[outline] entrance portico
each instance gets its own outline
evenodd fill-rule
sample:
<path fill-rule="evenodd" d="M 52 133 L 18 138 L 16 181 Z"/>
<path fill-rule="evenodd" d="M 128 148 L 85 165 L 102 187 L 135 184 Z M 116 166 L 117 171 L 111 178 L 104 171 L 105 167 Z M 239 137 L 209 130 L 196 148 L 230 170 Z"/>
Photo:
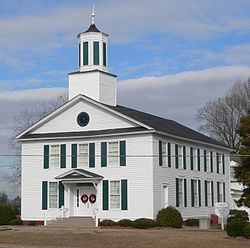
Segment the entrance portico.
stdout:
<path fill-rule="evenodd" d="M 65 199 L 64 200 L 65 217 L 77 216 L 80 217 L 88 217 L 97 218 L 98 207 L 100 203 L 99 198 L 100 200 L 99 190 L 101 180 L 102 181 L 103 177 L 97 174 L 88 171 L 83 169 L 73 169 L 56 177 L 57 180 L 61 181 L 64 186 Z"/>

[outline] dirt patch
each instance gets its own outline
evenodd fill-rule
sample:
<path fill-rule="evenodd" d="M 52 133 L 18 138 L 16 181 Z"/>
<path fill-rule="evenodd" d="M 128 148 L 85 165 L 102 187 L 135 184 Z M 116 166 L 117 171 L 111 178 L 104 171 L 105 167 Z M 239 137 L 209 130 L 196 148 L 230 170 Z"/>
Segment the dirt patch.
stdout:
<path fill-rule="evenodd" d="M 232 239 L 227 237 L 226 233 L 218 230 L 208 231 L 201 231 L 197 229 L 183 229 L 179 230 L 169 229 L 155 229 L 147 230 L 125 229 L 101 229 L 98 231 L 94 230 L 78 229 L 59 230 L 32 227 L 28 228 L 19 228 L 4 232 L 0 232 L 0 247 L 13 248 L 11 247 L 20 248 L 24 247 L 29 248 L 39 248 L 46 247 L 50 248 L 59 247 L 66 247 L 70 248 L 87 247 L 104 248 L 102 247 L 121 248 L 130 248 L 134 247 L 139 248 L 181 248 L 185 247 L 200 248 L 229 248 L 233 247 L 248 248 L 250 247 L 250 240 L 243 239 Z"/>

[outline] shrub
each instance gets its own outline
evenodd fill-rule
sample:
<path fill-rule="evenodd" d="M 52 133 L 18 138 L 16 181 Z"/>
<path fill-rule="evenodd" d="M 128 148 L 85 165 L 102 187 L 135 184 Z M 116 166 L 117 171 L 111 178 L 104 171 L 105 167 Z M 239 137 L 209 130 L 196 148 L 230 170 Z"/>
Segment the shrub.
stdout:
<path fill-rule="evenodd" d="M 132 221 L 128 219 L 123 219 L 121 221 L 120 219 L 117 223 L 117 225 L 118 225 L 122 227 L 132 227 L 133 225 L 133 221 Z"/>
<path fill-rule="evenodd" d="M 247 223 L 246 223 L 243 229 L 243 236 L 249 239 L 250 239 L 250 222 L 249 222 Z"/>
<path fill-rule="evenodd" d="M 248 215 L 248 213 L 244 210 L 240 210 L 232 209 L 229 214 L 230 216 L 227 221 L 229 222 L 235 218 L 240 219 L 247 221 L 249 220 Z"/>
<path fill-rule="evenodd" d="M 247 222 L 241 219 L 236 219 L 236 218 L 232 220 L 226 225 L 226 231 L 229 237 L 230 236 L 234 237 L 239 236 L 243 236 L 243 230 L 245 226 L 247 223 Z"/>
<path fill-rule="evenodd" d="M 36 226 L 36 221 L 29 221 L 28 224 L 28 226 Z"/>
<path fill-rule="evenodd" d="M 12 225 L 22 225 L 23 223 L 21 219 L 14 219 L 10 221 L 9 224 Z"/>
<path fill-rule="evenodd" d="M 157 215 L 157 221 L 160 226 L 168 227 L 181 228 L 183 220 L 181 215 L 179 211 L 176 209 L 172 207 L 168 207 L 164 209 L 162 209 L 160 210 Z"/>
<path fill-rule="evenodd" d="M 107 226 L 105 227 L 110 226 L 115 226 L 116 224 L 116 222 L 112 220 L 108 219 L 104 219 L 106 220 L 102 220 L 100 223 L 100 226 Z"/>
<path fill-rule="evenodd" d="M 156 227 L 157 225 L 156 221 L 155 221 L 151 219 L 143 218 L 139 218 L 141 219 L 137 219 L 133 221 L 133 227 L 139 229 L 144 229 Z"/>
<path fill-rule="evenodd" d="M 187 225 L 190 226 L 199 226 L 199 220 L 197 219 L 187 219 L 186 222 Z"/>
<path fill-rule="evenodd" d="M 4 204 L 0 205 L 0 225 L 8 225 L 11 220 L 15 219 L 15 213 L 13 209 L 8 205 Z"/>

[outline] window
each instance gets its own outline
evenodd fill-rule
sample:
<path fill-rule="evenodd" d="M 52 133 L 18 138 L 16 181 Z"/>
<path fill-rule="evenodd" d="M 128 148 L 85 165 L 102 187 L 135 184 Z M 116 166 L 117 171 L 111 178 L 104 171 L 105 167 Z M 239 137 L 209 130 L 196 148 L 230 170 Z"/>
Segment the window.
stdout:
<path fill-rule="evenodd" d="M 212 181 L 209 181 L 205 180 L 205 195 L 206 193 L 205 198 L 205 206 L 209 207 L 213 206 L 213 187 L 212 183 L 213 185 Z"/>
<path fill-rule="evenodd" d="M 174 152 L 176 152 L 175 157 L 176 155 L 175 161 L 176 159 L 176 168 L 178 168 L 182 169 L 183 167 L 183 157 L 182 155 L 183 151 L 183 147 L 179 145 L 176 145 L 176 149 L 175 147 L 176 151 Z"/>
<path fill-rule="evenodd" d="M 120 181 L 110 181 L 110 209 L 120 209 Z"/>
<path fill-rule="evenodd" d="M 222 154 L 217 153 L 216 155 L 217 161 L 217 173 L 222 173 L 223 171 L 222 165 L 223 167 L 222 160 Z"/>
<path fill-rule="evenodd" d="M 109 142 L 108 158 L 109 164 L 110 166 L 114 165 L 118 165 L 119 159 L 119 143 L 117 142 Z"/>
<path fill-rule="evenodd" d="M 195 180 L 193 182 L 193 187 L 194 191 L 193 192 L 194 202 L 194 206 L 197 207 L 198 207 L 198 182 L 199 181 Z"/>
<path fill-rule="evenodd" d="M 50 161 L 50 167 L 53 168 L 59 168 L 60 154 L 60 146 L 58 145 L 51 145 L 50 150 L 51 150 Z"/>
<path fill-rule="evenodd" d="M 88 144 L 79 144 L 79 166 L 86 167 L 88 167 L 88 155 L 89 157 L 88 150 Z"/>
<path fill-rule="evenodd" d="M 192 207 L 196 207 L 201 206 L 201 184 L 200 180 L 195 179 L 191 179 L 191 195 Z"/>
<path fill-rule="evenodd" d="M 179 182 L 179 207 L 183 207 L 184 205 L 184 179 L 180 179 L 178 180 Z"/>
<path fill-rule="evenodd" d="M 225 202 L 225 183 L 221 182 L 217 182 L 217 201 L 220 202 Z"/>
<path fill-rule="evenodd" d="M 58 198 L 58 189 L 57 182 L 49 182 L 49 208 L 57 208 Z"/>
<path fill-rule="evenodd" d="M 193 159 L 193 168 L 194 170 L 198 170 L 197 165 L 197 149 L 195 148 L 193 148 L 193 155 L 192 156 L 194 157 L 190 159 Z"/>
<path fill-rule="evenodd" d="M 206 171 L 209 172 L 211 171 L 210 161 L 210 157 L 206 150 L 204 150 L 204 161 L 206 165 Z"/>
<path fill-rule="evenodd" d="M 234 168 L 232 165 L 230 168 L 230 175 L 231 181 L 235 181 L 235 175 Z"/>
<path fill-rule="evenodd" d="M 94 65 L 99 65 L 99 42 L 94 42 L 93 45 L 93 51 L 94 55 L 93 53 L 94 57 L 93 55 L 94 61 Z"/>

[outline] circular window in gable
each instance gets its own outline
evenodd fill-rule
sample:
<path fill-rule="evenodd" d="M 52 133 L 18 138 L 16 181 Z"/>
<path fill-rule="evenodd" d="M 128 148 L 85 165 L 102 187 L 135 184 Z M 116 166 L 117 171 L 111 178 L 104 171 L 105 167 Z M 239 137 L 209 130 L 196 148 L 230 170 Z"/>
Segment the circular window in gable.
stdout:
<path fill-rule="evenodd" d="M 88 113 L 84 112 L 82 112 L 78 115 L 77 120 L 78 125 L 83 127 L 87 125 L 88 124 L 90 119 Z"/>

